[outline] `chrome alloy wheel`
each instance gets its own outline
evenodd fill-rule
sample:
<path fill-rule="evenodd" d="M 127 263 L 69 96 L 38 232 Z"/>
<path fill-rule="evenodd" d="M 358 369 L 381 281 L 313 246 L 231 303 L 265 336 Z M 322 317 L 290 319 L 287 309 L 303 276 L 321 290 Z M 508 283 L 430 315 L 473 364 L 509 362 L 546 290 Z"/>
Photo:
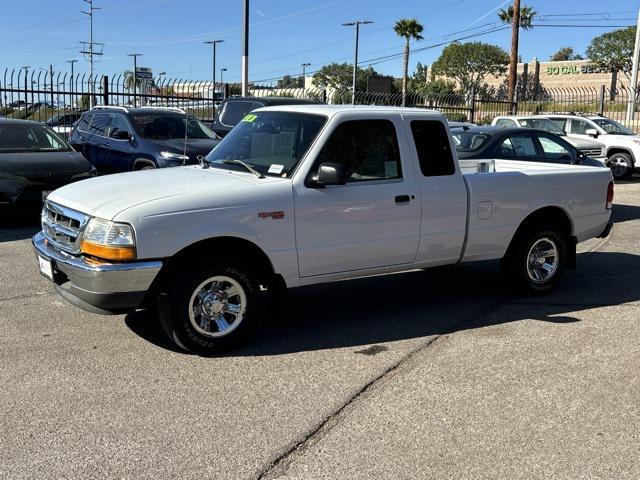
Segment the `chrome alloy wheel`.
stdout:
<path fill-rule="evenodd" d="M 612 171 L 614 178 L 621 178 L 625 176 L 630 168 L 628 161 L 624 156 L 614 155 L 609 162 L 609 166 Z"/>
<path fill-rule="evenodd" d="M 191 297 L 189 304 L 189 318 L 194 329 L 202 335 L 210 337 L 221 337 L 227 335 L 238 327 L 242 321 L 247 307 L 247 296 L 244 289 L 239 282 L 230 277 L 221 275 L 208 278 L 197 287 Z"/>
<path fill-rule="evenodd" d="M 559 262 L 558 251 L 558 247 L 552 239 L 544 237 L 537 240 L 530 249 L 527 256 L 527 272 L 529 277 L 532 282 L 539 284 L 547 282 L 557 271 Z"/>

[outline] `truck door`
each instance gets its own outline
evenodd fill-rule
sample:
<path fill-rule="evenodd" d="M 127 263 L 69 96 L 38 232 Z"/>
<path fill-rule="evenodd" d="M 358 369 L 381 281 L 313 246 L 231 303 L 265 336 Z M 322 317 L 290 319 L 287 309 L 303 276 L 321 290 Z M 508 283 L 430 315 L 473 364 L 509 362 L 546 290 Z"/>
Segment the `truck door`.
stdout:
<path fill-rule="evenodd" d="M 417 252 L 419 233 L 420 203 L 409 151 L 406 144 L 402 122 L 398 116 L 381 117 L 374 119 L 367 118 L 342 121 L 328 134 L 306 178 L 313 176 L 321 163 L 340 163 L 346 167 L 347 184 L 317 188 L 309 185 L 309 180 L 294 182 L 296 237 L 300 276 L 305 277 L 412 263 Z"/>
<path fill-rule="evenodd" d="M 413 119 L 409 116 L 406 120 L 408 134 L 412 140 L 411 145 L 416 162 L 416 178 L 420 194 L 422 217 L 420 233 L 420 243 L 415 262 L 423 266 L 434 266 L 444 264 L 455 263 L 461 255 L 466 232 L 467 202 L 467 192 L 464 180 L 455 161 L 447 128 L 442 121 L 436 120 Z"/>

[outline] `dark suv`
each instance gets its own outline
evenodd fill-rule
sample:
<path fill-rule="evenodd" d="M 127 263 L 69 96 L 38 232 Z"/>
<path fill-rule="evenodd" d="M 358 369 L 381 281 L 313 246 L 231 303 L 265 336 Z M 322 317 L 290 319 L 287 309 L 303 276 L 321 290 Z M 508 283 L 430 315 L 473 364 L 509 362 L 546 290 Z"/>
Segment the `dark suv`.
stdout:
<path fill-rule="evenodd" d="M 230 97 L 223 102 L 219 108 L 219 114 L 213 125 L 213 129 L 215 133 L 222 137 L 226 135 L 245 115 L 254 110 L 259 108 L 271 106 L 288 105 L 320 104 L 325 103 L 316 100 L 285 97 Z"/>
<path fill-rule="evenodd" d="M 117 172 L 175 166 L 198 163 L 198 157 L 207 155 L 219 142 L 219 138 L 211 129 L 195 118 L 188 116 L 181 109 L 164 107 L 149 107 L 133 108 L 100 106 L 86 112 L 74 126 L 70 136 L 70 142 L 75 149 L 80 152 L 101 172 Z"/>

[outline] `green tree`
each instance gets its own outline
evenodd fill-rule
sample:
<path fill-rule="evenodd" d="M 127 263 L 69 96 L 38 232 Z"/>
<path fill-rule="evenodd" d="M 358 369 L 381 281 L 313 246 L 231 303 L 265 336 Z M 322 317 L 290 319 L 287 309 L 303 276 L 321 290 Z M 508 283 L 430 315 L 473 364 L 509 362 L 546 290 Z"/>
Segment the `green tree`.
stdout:
<path fill-rule="evenodd" d="M 628 72 L 632 70 L 632 60 L 636 31 L 636 27 L 628 27 L 605 33 L 594 38 L 586 50 L 586 55 L 593 64 L 598 67 L 612 72 L 617 71 Z"/>
<path fill-rule="evenodd" d="M 561 61 L 578 60 L 582 60 L 583 58 L 581 55 L 574 53 L 574 49 L 571 47 L 562 47 L 550 57 L 550 61 Z"/>
<path fill-rule="evenodd" d="M 353 65 L 346 63 L 338 64 L 337 62 L 324 66 L 314 73 L 313 78 L 313 84 L 319 87 L 329 87 L 339 89 L 348 89 L 352 83 Z M 367 77 L 372 76 L 379 76 L 379 73 L 375 71 L 371 66 L 366 69 L 358 67 L 356 77 L 356 89 L 363 92 L 367 87 Z"/>
<path fill-rule="evenodd" d="M 441 75 L 457 81 L 463 92 L 468 93 L 473 89 L 478 90 L 484 82 L 485 78 L 490 75 L 501 75 L 505 73 L 509 58 L 507 52 L 497 46 L 480 42 L 470 42 L 466 43 L 453 43 L 446 47 L 438 59 L 432 66 L 432 70 L 435 75 Z"/>
<path fill-rule="evenodd" d="M 408 68 L 410 49 L 410 42 L 412 39 L 418 41 L 423 39 L 422 33 L 423 31 L 423 26 L 414 18 L 410 19 L 401 19 L 397 21 L 394 26 L 394 30 L 397 35 L 405 39 L 403 58 L 402 96 L 402 106 L 406 106 L 406 100 L 408 77 Z"/>
<path fill-rule="evenodd" d="M 533 8 L 525 5 L 520 8 L 520 28 L 525 30 L 529 30 L 533 28 L 533 22 L 537 13 Z M 511 25 L 513 21 L 514 9 L 512 5 L 505 9 L 499 9 L 498 16 L 501 21 L 506 24 Z"/>
<path fill-rule="evenodd" d="M 302 88 L 304 85 L 304 80 L 301 76 L 299 77 L 293 77 L 290 75 L 285 75 L 283 78 L 278 80 L 277 84 L 277 88 Z"/>

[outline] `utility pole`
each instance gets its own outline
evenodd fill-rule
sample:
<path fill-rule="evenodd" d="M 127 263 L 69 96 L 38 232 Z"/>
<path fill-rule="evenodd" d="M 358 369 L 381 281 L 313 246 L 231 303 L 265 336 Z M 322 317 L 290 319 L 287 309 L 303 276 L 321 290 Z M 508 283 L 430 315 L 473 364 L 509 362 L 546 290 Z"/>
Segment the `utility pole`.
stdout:
<path fill-rule="evenodd" d="M 243 45 L 242 68 L 242 96 L 245 97 L 249 95 L 248 66 L 249 44 L 249 0 L 244 0 L 244 26 Z"/>
<path fill-rule="evenodd" d="M 626 117 L 626 121 L 630 122 L 634 120 L 638 81 L 638 72 L 640 57 L 640 9 L 639 11 L 637 21 L 635 43 L 632 66 L 630 97 L 630 101 L 628 103 Z"/>
<path fill-rule="evenodd" d="M 138 107 L 137 106 L 137 96 L 136 98 L 137 90 L 137 57 L 142 56 L 142 54 L 136 53 L 130 53 L 132 54 L 128 54 L 128 56 L 133 57 L 133 94 L 134 108 Z"/>
<path fill-rule="evenodd" d="M 213 54 L 212 55 L 212 86 L 214 102 L 217 99 L 215 87 L 216 83 L 216 44 L 225 42 L 222 40 L 212 40 L 210 41 L 206 41 L 203 43 L 212 45 Z"/>
<path fill-rule="evenodd" d="M 518 50 L 520 22 L 520 0 L 514 0 L 513 8 L 512 29 L 512 33 L 511 48 L 509 69 L 508 86 L 508 98 L 510 102 L 515 102 L 515 91 L 517 76 Z"/>
<path fill-rule="evenodd" d="M 302 65 L 301 63 L 302 71 L 302 79 L 303 84 L 302 86 L 304 90 L 306 86 L 306 70 L 305 72 L 306 67 L 311 65 L 311 63 L 303 63 Z"/>
<path fill-rule="evenodd" d="M 51 108 L 53 108 L 54 104 L 54 93 L 53 74 L 53 65 L 50 64 L 49 70 L 50 78 L 50 86 L 51 90 L 50 92 Z"/>
<path fill-rule="evenodd" d="M 364 20 L 356 20 L 352 22 L 343 23 L 342 25 L 348 27 L 355 26 L 355 42 L 354 63 L 353 67 L 352 88 L 352 104 L 355 105 L 356 87 L 357 66 L 358 60 L 359 33 L 359 26 L 362 24 L 372 24 L 372 21 Z"/>
<path fill-rule="evenodd" d="M 93 14 L 95 10 L 99 10 L 101 7 L 93 7 L 93 0 L 82 0 L 89 5 L 89 11 L 80 11 L 89 17 L 90 22 L 90 37 L 89 42 L 81 42 L 88 46 L 88 50 L 82 51 L 79 53 L 88 54 L 90 66 L 89 85 L 89 105 L 92 109 L 94 105 L 94 100 L 93 96 L 94 90 L 93 80 L 94 70 L 94 55 L 102 55 L 101 51 L 98 53 L 94 52 L 93 29 Z"/>

